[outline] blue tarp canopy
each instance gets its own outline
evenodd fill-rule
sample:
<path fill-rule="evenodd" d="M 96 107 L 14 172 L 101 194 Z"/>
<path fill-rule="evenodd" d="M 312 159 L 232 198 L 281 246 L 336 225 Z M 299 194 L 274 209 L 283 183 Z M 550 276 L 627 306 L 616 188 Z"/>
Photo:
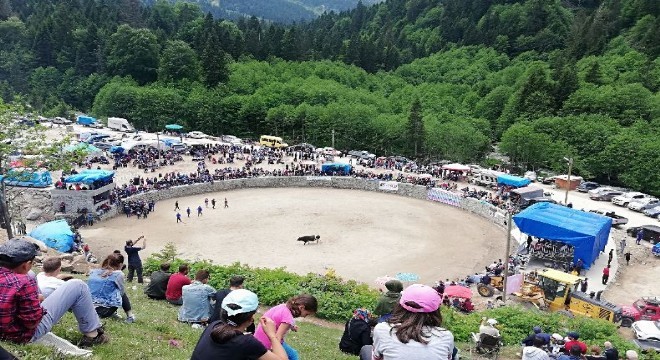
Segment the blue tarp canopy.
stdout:
<path fill-rule="evenodd" d="M 176 139 L 163 139 L 159 141 L 163 142 L 166 146 L 170 147 L 175 144 L 180 144 L 181 142 L 180 140 Z"/>
<path fill-rule="evenodd" d="M 114 154 L 119 153 L 124 153 L 125 149 L 123 147 L 119 146 L 112 146 L 110 149 L 110 153 Z"/>
<path fill-rule="evenodd" d="M 41 188 L 50 186 L 52 183 L 52 179 L 49 171 L 18 170 L 10 169 L 6 175 L 0 175 L 0 181 L 4 182 L 7 185 L 12 186 L 35 187 Z"/>
<path fill-rule="evenodd" d="M 523 187 L 529 185 L 531 182 L 531 180 L 525 178 L 504 174 L 497 176 L 497 183 L 500 184 L 518 187 Z"/>
<path fill-rule="evenodd" d="M 58 251 L 63 252 L 71 252 L 73 249 L 74 239 L 74 235 L 68 223 L 64 220 L 58 220 L 45 223 L 40 225 L 30 232 L 28 235 L 45 243 L 45 245 Z"/>
<path fill-rule="evenodd" d="M 350 173 L 352 167 L 350 164 L 338 163 L 326 163 L 321 166 L 321 170 L 323 173 L 342 172 L 346 174 Z"/>
<path fill-rule="evenodd" d="M 608 240 L 612 222 L 611 218 L 588 212 L 578 210 L 555 204 L 543 202 L 535 204 L 524 210 L 513 217 L 515 223 L 522 233 L 549 240 L 558 241 L 574 246 L 574 262 L 581 258 L 587 270 L 598 256 L 600 251 L 604 251 Z"/>
<path fill-rule="evenodd" d="M 91 184 L 96 181 L 100 180 L 105 181 L 111 181 L 114 175 L 114 171 L 102 170 L 89 169 L 83 170 L 77 174 L 71 175 L 65 178 L 65 183 L 78 183 Z"/>
<path fill-rule="evenodd" d="M 168 130 L 170 130 L 179 131 L 183 129 L 183 126 L 176 124 L 169 124 L 164 127 Z"/>
<path fill-rule="evenodd" d="M 80 142 L 79 144 L 66 146 L 64 149 L 65 152 L 71 152 L 79 150 L 84 152 L 88 154 L 98 152 L 103 152 L 100 149 L 88 143 L 84 142 Z"/>

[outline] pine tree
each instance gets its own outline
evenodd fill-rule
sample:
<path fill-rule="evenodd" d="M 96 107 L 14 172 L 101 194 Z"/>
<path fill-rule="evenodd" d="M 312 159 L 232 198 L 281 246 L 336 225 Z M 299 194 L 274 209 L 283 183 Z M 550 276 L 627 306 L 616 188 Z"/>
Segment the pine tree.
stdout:
<path fill-rule="evenodd" d="M 205 85 L 210 88 L 217 86 L 218 84 L 226 82 L 228 79 L 228 72 L 226 56 L 225 52 L 221 50 L 221 45 L 216 33 L 212 32 L 208 37 L 200 58 L 201 66 L 203 70 L 204 80 Z"/>

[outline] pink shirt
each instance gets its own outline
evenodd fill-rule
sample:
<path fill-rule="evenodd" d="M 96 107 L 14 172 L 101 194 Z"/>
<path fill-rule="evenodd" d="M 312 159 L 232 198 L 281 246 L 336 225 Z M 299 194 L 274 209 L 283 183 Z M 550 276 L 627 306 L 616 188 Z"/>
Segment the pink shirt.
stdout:
<path fill-rule="evenodd" d="M 285 304 L 281 304 L 272 308 L 262 315 L 271 319 L 275 322 L 276 329 L 279 329 L 281 323 L 288 324 L 292 326 L 296 324 L 293 316 L 291 312 Z M 272 345 L 268 337 L 263 330 L 261 325 L 259 325 L 256 330 L 254 336 L 256 338 L 268 349 L 271 349 Z"/>

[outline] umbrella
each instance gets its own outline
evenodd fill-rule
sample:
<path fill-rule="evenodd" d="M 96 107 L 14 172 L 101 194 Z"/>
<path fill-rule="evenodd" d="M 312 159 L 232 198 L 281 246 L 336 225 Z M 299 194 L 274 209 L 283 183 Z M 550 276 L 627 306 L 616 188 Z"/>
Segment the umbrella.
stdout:
<path fill-rule="evenodd" d="M 449 285 L 451 286 L 447 286 L 444 290 L 444 296 L 449 297 L 454 297 L 466 299 L 470 299 L 472 296 L 472 291 L 468 288 L 463 286 L 457 285 Z"/>
<path fill-rule="evenodd" d="M 172 130 L 179 131 L 183 129 L 183 126 L 176 124 L 169 124 L 164 127 L 168 130 Z"/>
<path fill-rule="evenodd" d="M 403 282 L 411 282 L 419 280 L 419 276 L 418 275 L 414 273 L 410 273 L 400 272 L 401 273 L 397 273 L 395 277 L 399 280 Z"/>

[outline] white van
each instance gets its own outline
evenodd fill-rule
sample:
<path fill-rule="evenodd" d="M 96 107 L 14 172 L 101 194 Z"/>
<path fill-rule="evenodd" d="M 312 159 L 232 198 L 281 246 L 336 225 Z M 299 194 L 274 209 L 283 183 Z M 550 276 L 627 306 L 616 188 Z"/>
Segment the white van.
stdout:
<path fill-rule="evenodd" d="M 498 176 L 503 174 L 502 172 L 491 170 L 482 170 L 473 177 L 470 181 L 474 184 L 486 187 L 491 187 L 497 184 L 497 180 Z"/>
<path fill-rule="evenodd" d="M 109 117 L 108 120 L 107 124 L 108 128 L 119 131 L 128 132 L 134 132 L 135 128 L 129 123 L 127 119 L 123 118 L 113 117 Z"/>

